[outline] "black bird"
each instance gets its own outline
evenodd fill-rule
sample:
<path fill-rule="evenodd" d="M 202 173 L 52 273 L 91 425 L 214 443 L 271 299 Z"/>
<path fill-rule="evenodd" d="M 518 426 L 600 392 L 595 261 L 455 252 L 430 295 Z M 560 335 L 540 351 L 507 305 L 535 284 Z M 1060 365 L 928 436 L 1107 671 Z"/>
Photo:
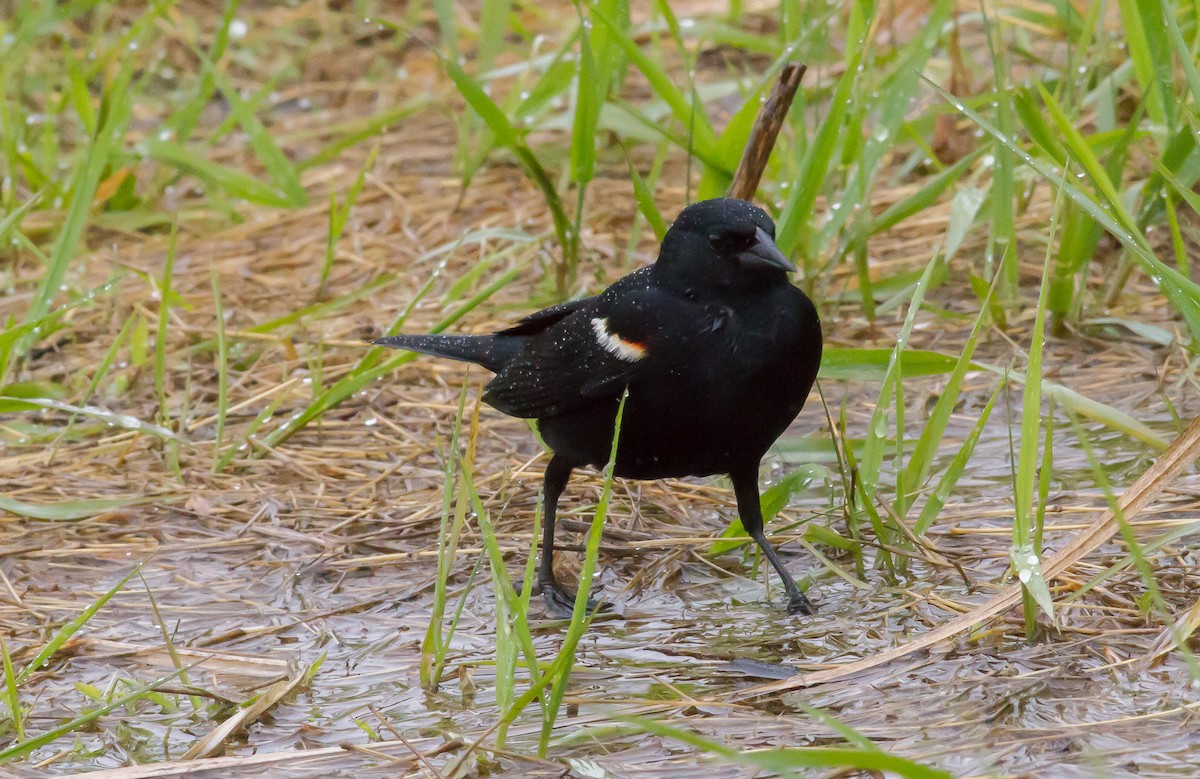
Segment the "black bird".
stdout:
<path fill-rule="evenodd" d="M 609 460 L 617 410 L 623 392 L 628 389 L 615 463 L 616 476 L 640 479 L 729 474 L 743 525 L 780 575 L 789 597 L 788 613 L 813 613 L 813 608 L 764 535 L 757 475 L 762 457 L 802 409 L 817 374 L 822 351 L 822 335 L 817 312 L 809 298 L 788 280 L 794 268 L 775 245 L 773 221 L 763 210 L 745 201 L 721 198 L 694 203 L 683 210 L 664 237 L 657 262 L 615 282 L 599 295 L 552 306 L 492 335 L 400 335 L 376 339 L 372 343 L 478 364 L 497 374 L 486 387 L 483 400 L 509 416 L 536 419 L 542 436 L 553 452 L 544 476 L 545 522 L 537 582 L 551 612 L 569 618 L 576 596 L 557 585 L 551 561 L 557 503 L 573 469 L 587 465 L 602 467 Z"/>

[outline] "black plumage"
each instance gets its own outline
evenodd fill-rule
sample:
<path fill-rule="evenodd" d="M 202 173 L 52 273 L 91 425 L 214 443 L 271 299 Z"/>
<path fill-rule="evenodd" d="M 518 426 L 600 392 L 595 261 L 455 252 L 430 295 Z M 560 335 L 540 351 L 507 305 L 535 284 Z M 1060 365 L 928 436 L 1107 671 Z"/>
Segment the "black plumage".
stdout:
<path fill-rule="evenodd" d="M 492 335 L 400 335 L 378 339 L 373 343 L 479 364 L 496 373 L 482 399 L 508 415 L 536 419 L 543 438 L 553 451 L 544 479 L 545 523 L 538 582 L 551 611 L 569 616 L 575 597 L 557 585 L 551 563 L 557 502 L 574 468 L 608 462 L 619 398 L 629 388 L 614 470 L 617 476 L 641 479 L 729 474 L 743 525 L 777 570 L 789 595 L 789 612 L 812 613 L 812 608 L 764 535 L 757 478 L 761 458 L 802 409 L 817 374 L 822 348 L 821 326 L 813 303 L 788 280 L 792 266 L 774 244 L 774 223 L 763 210 L 743 200 L 714 199 L 687 206 L 664 237 L 657 262 L 619 280 L 597 296 L 565 303 L 537 312 Z"/>

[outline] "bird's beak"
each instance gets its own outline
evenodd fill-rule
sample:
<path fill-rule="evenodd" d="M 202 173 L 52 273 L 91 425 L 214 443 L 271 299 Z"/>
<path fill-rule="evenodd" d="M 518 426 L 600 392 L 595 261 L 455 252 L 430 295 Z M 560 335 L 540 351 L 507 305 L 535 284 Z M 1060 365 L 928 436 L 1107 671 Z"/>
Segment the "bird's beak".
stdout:
<path fill-rule="evenodd" d="M 756 229 L 756 241 L 752 246 L 738 255 L 737 259 L 743 268 L 756 269 L 769 269 L 782 270 L 789 273 L 797 271 L 794 265 L 784 256 L 770 236 L 761 227 Z"/>

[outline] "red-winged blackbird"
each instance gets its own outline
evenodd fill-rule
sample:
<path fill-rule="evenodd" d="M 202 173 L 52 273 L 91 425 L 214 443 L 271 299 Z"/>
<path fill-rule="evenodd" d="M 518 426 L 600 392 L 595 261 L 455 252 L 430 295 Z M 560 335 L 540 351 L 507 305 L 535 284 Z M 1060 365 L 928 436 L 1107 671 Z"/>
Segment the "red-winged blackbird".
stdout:
<path fill-rule="evenodd" d="M 587 465 L 601 467 L 609 460 L 619 399 L 628 387 L 615 464 L 615 475 L 638 479 L 729 474 L 743 525 L 779 573 L 789 597 L 789 613 L 812 613 L 812 607 L 764 535 L 757 477 L 761 458 L 801 410 L 817 374 L 822 350 L 821 328 L 815 307 L 803 292 L 790 283 L 787 273 L 795 270 L 774 243 L 774 223 L 762 209 L 742 200 L 712 199 L 685 207 L 664 238 L 657 262 L 619 280 L 597 296 L 563 303 L 538 312 L 493 335 L 403 335 L 381 338 L 372 343 L 480 364 L 495 373 L 482 399 L 507 415 L 536 419 L 542 437 L 554 452 L 544 476 L 545 520 L 538 583 L 551 612 L 569 618 L 576 597 L 556 584 L 552 563 L 556 505 L 573 469 Z"/>

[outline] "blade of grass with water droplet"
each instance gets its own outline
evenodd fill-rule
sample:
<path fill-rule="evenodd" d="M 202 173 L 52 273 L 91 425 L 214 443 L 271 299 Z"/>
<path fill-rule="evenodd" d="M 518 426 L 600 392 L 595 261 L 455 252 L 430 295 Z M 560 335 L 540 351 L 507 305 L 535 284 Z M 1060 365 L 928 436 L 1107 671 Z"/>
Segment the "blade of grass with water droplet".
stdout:
<path fill-rule="evenodd" d="M 196 94 L 181 108 L 173 112 L 166 122 L 167 128 L 182 142 L 186 142 L 200 122 L 203 113 L 217 90 L 213 70 L 203 69 L 196 87 Z M 210 62 L 220 62 L 227 51 L 230 39 L 230 28 L 235 20 L 240 0 L 227 0 L 212 35 L 212 43 L 203 58 Z"/>
<path fill-rule="evenodd" d="M 489 514 L 483 505 L 475 488 L 471 470 L 460 457 L 459 469 L 482 539 L 492 569 L 500 573 L 493 579 L 501 588 L 494 594 L 497 600 L 504 599 L 512 619 L 512 631 L 503 635 L 515 640 L 525 661 L 531 682 L 531 690 L 512 706 L 523 708 L 534 699 L 545 705 L 540 693 L 552 669 L 547 670 L 547 676 L 541 672 L 526 612 L 522 607 L 522 596 L 517 595 L 507 575 L 504 560 L 504 553 L 500 546 Z M 543 717 L 549 716 L 544 708 Z"/>
<path fill-rule="evenodd" d="M 52 409 L 95 419 L 122 428 L 155 436 L 166 440 L 186 443 L 185 439 L 165 428 L 141 420 L 130 415 L 113 412 L 97 406 L 78 406 L 49 398 L 28 398 L 21 401 L 41 408 Z"/>
<path fill-rule="evenodd" d="M 989 418 L 995 403 L 1004 385 L 998 384 L 969 434 L 957 451 L 936 485 L 928 496 L 913 528 L 915 534 L 920 538 L 931 527 L 967 466 Z"/>
<path fill-rule="evenodd" d="M 273 186 L 237 169 L 214 162 L 202 153 L 192 150 L 176 142 L 156 138 L 146 141 L 146 155 L 161 163 L 195 175 L 211 187 L 219 188 L 230 196 L 243 199 L 261 205 L 282 208 L 293 207 L 292 200 Z"/>
<path fill-rule="evenodd" d="M 866 511 L 881 543 L 889 543 L 892 534 L 884 526 L 874 509 L 880 471 L 888 437 L 888 412 L 894 407 L 899 408 L 899 402 L 894 402 L 902 373 L 902 365 L 907 359 L 905 352 L 908 340 L 915 324 L 916 313 L 920 310 L 929 282 L 940 261 L 936 254 L 927 264 L 921 279 L 916 286 L 906 316 L 891 353 L 888 365 L 882 380 L 878 398 L 867 429 L 867 437 L 858 465 L 860 492 L 855 496 L 858 507 Z M 890 560 L 890 554 L 881 549 L 881 555 L 887 565 Z M 902 438 L 902 428 L 897 435 L 897 439 Z"/>
<path fill-rule="evenodd" d="M 456 63 L 443 57 L 442 62 L 448 74 L 466 101 L 492 131 L 500 145 L 511 150 L 521 162 L 527 173 L 538 187 L 550 211 L 556 234 L 563 251 L 568 251 L 571 244 L 571 233 L 570 222 L 555 187 L 548 174 L 527 144 L 522 140 L 509 120 L 499 107 L 467 73 Z"/>
<path fill-rule="evenodd" d="M 991 148 L 989 143 L 981 143 L 971 152 L 955 163 L 935 175 L 924 180 L 920 187 L 910 195 L 892 204 L 870 222 L 869 232 L 872 236 L 886 231 L 908 218 L 930 207 L 951 187 L 956 184 L 978 159 Z"/>
<path fill-rule="evenodd" d="M 691 146 L 702 159 L 715 161 L 715 137 L 710 121 L 701 106 L 696 105 L 676 86 L 661 65 L 650 58 L 636 43 L 632 37 L 622 35 L 619 26 L 593 2 L 590 6 L 593 17 L 614 32 L 612 39 L 621 49 L 627 59 L 642 73 L 655 95 L 669 106 L 676 120 L 686 128 L 691 128 Z"/>
<path fill-rule="evenodd" d="M 1018 301 L 1019 271 L 1015 218 L 1014 156 L 1006 146 L 996 147 L 990 199 L 991 210 L 986 262 L 992 272 L 983 274 L 990 281 L 991 274 L 999 274 L 1001 279 L 997 297 L 1001 307 L 1007 310 L 1015 307 Z M 995 39 L 1003 36 L 1003 29 L 997 30 L 1003 23 L 998 13 L 993 17 L 985 11 L 982 15 L 992 67 L 994 87 L 996 123 L 1001 133 L 1011 137 L 1014 130 L 1012 99 L 1008 83 L 1009 63 L 1008 48 L 1004 41 Z"/>
<path fill-rule="evenodd" d="M 995 288 L 993 282 L 948 380 L 918 437 L 917 442 L 903 471 L 899 474 L 896 501 L 896 512 L 901 518 L 905 517 L 913 500 L 928 478 L 933 466 L 937 451 L 943 440 L 946 428 L 958 402 L 966 374 L 973 367 L 971 361 L 979 338 L 988 320 L 988 306 Z"/>
<path fill-rule="evenodd" d="M 1055 239 L 1065 200 L 1061 189 L 1056 198 L 1050 221 L 1038 297 L 1027 360 L 1027 380 L 1024 384 L 1019 446 L 1013 487 L 1015 512 L 1012 533 L 1012 551 L 1010 555 L 1023 587 L 1022 594 L 1027 639 L 1032 640 L 1036 630 L 1036 603 L 1052 621 L 1054 617 L 1053 602 L 1041 569 L 1041 548 L 1036 546 L 1033 519 L 1035 489 L 1040 464 L 1038 447 L 1043 423 L 1041 406 L 1042 396 L 1042 370 L 1049 282 L 1054 256 Z"/>
<path fill-rule="evenodd" d="M 98 124 L 72 176 L 65 216 L 50 252 L 49 263 L 25 315 L 25 323 L 40 319 L 49 311 L 51 302 L 59 290 L 89 220 L 95 192 L 110 161 L 117 152 L 131 114 L 133 102 L 129 96 L 136 63 L 134 57 L 123 58 L 116 73 L 105 87 L 101 97 Z M 136 20 L 126 36 L 131 42 L 139 42 L 152 28 L 152 23 L 165 9 L 165 4 L 157 3 Z"/>
<path fill-rule="evenodd" d="M 814 217 L 813 213 L 816 200 L 835 161 L 835 152 L 842 138 L 843 123 L 851 104 L 851 97 L 867 43 L 864 30 L 863 37 L 848 43 L 846 65 L 831 95 L 828 109 L 815 135 L 806 148 L 787 198 L 778 218 L 777 245 L 786 256 L 792 256 L 806 243 Z M 805 246 L 805 271 L 807 277 L 815 272 Z"/>
<path fill-rule="evenodd" d="M 991 123 L 933 82 L 925 80 L 930 87 L 1040 175 L 1053 183 L 1105 228 L 1142 263 L 1169 301 L 1183 316 L 1195 341 L 1200 343 L 1200 286 L 1158 259 L 1139 231 L 1131 228 L 1132 221 L 1119 197 L 1114 201 L 1105 200 L 1105 208 L 1042 162 L 1032 157 L 1011 137 L 1002 133 Z M 1074 152 L 1095 159 L 1085 143 Z"/>

